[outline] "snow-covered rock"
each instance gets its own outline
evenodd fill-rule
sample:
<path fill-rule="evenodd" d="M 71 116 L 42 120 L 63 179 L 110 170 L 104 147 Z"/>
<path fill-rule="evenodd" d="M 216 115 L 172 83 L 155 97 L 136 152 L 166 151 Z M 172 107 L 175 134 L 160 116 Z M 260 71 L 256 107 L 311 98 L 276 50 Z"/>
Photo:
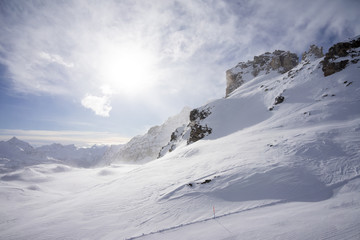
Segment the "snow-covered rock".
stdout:
<path fill-rule="evenodd" d="M 319 47 L 313 44 L 313 45 L 310 46 L 309 50 L 304 52 L 302 55 L 302 61 L 309 61 L 309 62 L 322 57 L 324 56 L 323 52 L 323 48 L 321 47 Z"/>
<path fill-rule="evenodd" d="M 322 69 L 324 73 L 324 76 L 328 76 L 333 74 L 342 70 L 349 64 L 356 64 L 360 59 L 360 37 L 349 40 L 348 42 L 341 42 L 336 44 L 332 46 L 326 54 L 324 59 L 322 63 Z"/>
<path fill-rule="evenodd" d="M 265 75 L 270 73 L 270 72 L 282 74 L 288 71 L 294 67 L 298 64 L 298 58 L 296 54 L 288 51 L 287 52 L 280 50 L 276 50 L 272 53 L 267 52 L 263 54 L 258 56 L 254 56 L 253 61 L 241 62 L 234 67 L 226 71 L 226 79 L 227 83 L 226 92 L 226 96 L 228 96 L 236 89 L 248 81 L 259 75 Z"/>
<path fill-rule="evenodd" d="M 162 147 L 158 155 L 158 159 L 159 158 L 170 152 L 176 149 L 180 145 L 184 145 L 185 143 L 189 144 L 197 141 L 212 133 L 212 129 L 207 126 L 201 126 L 200 121 L 204 119 L 211 114 L 211 110 L 208 108 L 206 109 L 194 109 L 190 112 L 189 117 L 190 122 L 186 126 L 185 124 L 175 129 L 175 131 L 171 133 L 170 141 L 166 145 Z"/>

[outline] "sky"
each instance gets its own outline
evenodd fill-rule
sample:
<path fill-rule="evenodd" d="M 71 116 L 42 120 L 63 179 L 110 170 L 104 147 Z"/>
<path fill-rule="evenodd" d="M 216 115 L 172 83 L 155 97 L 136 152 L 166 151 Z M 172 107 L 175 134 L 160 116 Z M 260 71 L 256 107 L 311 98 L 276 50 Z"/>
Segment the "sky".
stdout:
<path fill-rule="evenodd" d="M 122 144 L 136 135 L 145 133 L 151 126 L 162 124 L 170 116 L 177 114 L 185 106 L 196 108 L 213 99 L 224 97 L 226 84 L 225 71 L 241 61 L 253 60 L 253 56 L 278 49 L 294 52 L 299 56 L 312 44 L 323 46 L 325 51 L 333 44 L 360 34 L 360 0 L 313 0 L 309 1 L 273 0 L 222 0 L 148 0 L 44 0 L 0 0 L 0 140 L 7 140 L 14 135 L 35 145 L 49 144 L 55 142 L 66 144 L 74 143 L 80 147 L 95 144 Z"/>

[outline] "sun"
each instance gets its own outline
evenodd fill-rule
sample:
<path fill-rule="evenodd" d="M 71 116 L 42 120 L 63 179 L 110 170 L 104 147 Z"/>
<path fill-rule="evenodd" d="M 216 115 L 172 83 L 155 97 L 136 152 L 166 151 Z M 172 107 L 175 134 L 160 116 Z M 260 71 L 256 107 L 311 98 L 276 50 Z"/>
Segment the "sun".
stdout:
<path fill-rule="evenodd" d="M 98 69 L 102 84 L 110 87 L 113 93 L 116 93 L 128 96 L 135 96 L 149 88 L 156 83 L 156 59 L 155 54 L 139 45 L 133 44 L 123 44 L 119 45 L 111 44 L 107 44 L 102 50 L 100 54 L 100 65 Z"/>

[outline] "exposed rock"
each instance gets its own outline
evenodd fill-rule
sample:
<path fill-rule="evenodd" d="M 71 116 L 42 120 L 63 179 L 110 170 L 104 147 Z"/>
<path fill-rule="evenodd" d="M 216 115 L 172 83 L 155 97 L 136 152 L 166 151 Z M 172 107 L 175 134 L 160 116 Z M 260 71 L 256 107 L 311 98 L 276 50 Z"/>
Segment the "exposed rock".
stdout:
<path fill-rule="evenodd" d="M 288 71 L 294 67 L 298 64 L 298 58 L 296 54 L 279 50 L 277 50 L 272 53 L 268 52 L 258 56 L 254 57 L 253 61 L 243 62 L 238 63 L 235 67 L 230 69 L 226 71 L 226 78 L 227 84 L 226 93 L 226 97 L 236 89 L 246 82 L 259 75 L 263 71 L 265 75 L 271 72 L 269 71 L 275 71 L 282 74 Z"/>
<path fill-rule="evenodd" d="M 341 42 L 336 44 L 332 46 L 326 54 L 324 59 L 322 62 L 323 66 L 322 69 L 324 73 L 324 76 L 328 76 L 333 74 L 342 70 L 350 63 L 357 63 L 360 57 L 360 52 L 356 49 L 360 47 L 360 37 L 356 37 L 358 38 L 352 40 L 348 42 Z M 345 57 L 355 58 L 350 62 L 349 59 L 345 59 Z M 342 60 L 338 60 L 342 58 L 344 59 Z"/>
<path fill-rule="evenodd" d="M 324 73 L 324 76 L 328 76 L 340 71 L 344 69 L 348 63 L 350 61 L 348 60 L 342 60 L 344 61 L 336 62 L 331 62 L 324 65 L 322 69 Z"/>
<path fill-rule="evenodd" d="M 226 92 L 226 96 L 242 85 L 244 82 L 244 81 L 241 74 L 234 74 L 230 69 L 226 71 L 226 77 L 227 85 Z"/>
<path fill-rule="evenodd" d="M 275 99 L 275 101 L 274 105 L 275 105 L 279 104 L 283 102 L 285 98 L 284 97 L 280 95 L 281 96 L 277 96 Z"/>
<path fill-rule="evenodd" d="M 206 181 L 201 182 L 201 184 L 206 184 L 211 182 L 213 180 L 209 179 L 204 180 Z"/>
<path fill-rule="evenodd" d="M 320 58 L 324 56 L 323 52 L 323 48 L 321 46 L 319 49 L 319 47 L 315 45 L 311 45 L 309 50 L 307 52 L 305 51 L 302 55 L 302 60 L 304 61 L 312 59 L 310 58 L 316 58 L 314 59 Z"/>
<path fill-rule="evenodd" d="M 157 158 L 159 158 L 165 155 L 166 153 L 171 152 L 176 149 L 178 143 L 182 141 L 185 137 L 184 134 L 186 133 L 188 126 L 189 125 L 184 125 L 180 127 L 179 127 L 173 132 L 171 134 L 170 140 L 166 145 L 161 148 L 158 154 Z"/>
<path fill-rule="evenodd" d="M 203 126 L 199 124 L 196 123 L 191 126 L 190 137 L 187 142 L 189 144 L 193 143 L 201 139 L 210 134 L 211 134 L 212 130 L 212 129 L 207 126 L 208 125 Z"/>
<path fill-rule="evenodd" d="M 178 145 L 183 144 L 190 144 L 195 142 L 212 133 L 212 129 L 206 125 L 202 125 L 202 121 L 211 114 L 210 108 L 206 108 L 194 109 L 190 112 L 189 116 L 190 122 L 188 125 L 184 125 L 178 128 L 171 134 L 170 140 L 166 145 L 162 147 L 158 154 L 158 158 L 162 157 L 169 152 L 171 152 L 176 149 Z"/>
<path fill-rule="evenodd" d="M 201 120 L 205 119 L 208 115 L 210 115 L 211 112 L 206 110 L 202 110 L 200 111 L 197 109 L 193 109 L 190 113 L 190 121 L 192 122 L 197 120 Z"/>
<path fill-rule="evenodd" d="M 211 179 L 205 179 L 204 181 L 198 182 L 193 182 L 186 184 L 187 186 L 192 187 L 196 185 L 202 185 L 210 183 L 214 180 L 220 176 L 215 176 Z"/>
<path fill-rule="evenodd" d="M 172 132 L 170 141 L 174 141 L 177 140 L 178 136 L 176 133 L 176 131 L 174 132 Z"/>
<path fill-rule="evenodd" d="M 211 128 L 206 125 L 205 126 L 201 125 L 201 121 L 203 120 L 211 114 L 210 108 L 206 108 L 201 110 L 197 109 L 192 110 L 190 114 L 190 121 L 189 125 L 190 129 L 190 135 L 188 141 L 187 139 L 187 144 L 190 144 L 195 142 L 201 139 L 210 134 L 211 134 L 212 130 Z"/>

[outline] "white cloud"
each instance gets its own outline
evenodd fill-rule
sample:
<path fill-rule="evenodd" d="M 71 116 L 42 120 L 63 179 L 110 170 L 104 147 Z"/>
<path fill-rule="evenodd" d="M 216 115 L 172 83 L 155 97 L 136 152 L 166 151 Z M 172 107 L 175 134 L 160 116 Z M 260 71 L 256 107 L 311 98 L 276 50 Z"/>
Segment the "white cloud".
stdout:
<path fill-rule="evenodd" d="M 55 54 L 51 54 L 44 52 L 40 52 L 39 55 L 42 58 L 50 62 L 53 62 L 66 67 L 70 68 L 74 67 L 74 65 L 73 63 L 69 63 L 65 62 L 61 56 Z"/>
<path fill-rule="evenodd" d="M 170 0 L 138 1 L 134 0 L 114 1 L 83 1 L 46 1 L 39 3 L 31 1 L 8 1 L 0 6 L 3 8 L 0 18 L 0 62 L 6 65 L 16 91 L 34 94 L 68 95 L 100 116 L 108 116 L 111 109 L 110 99 L 127 103 L 137 109 L 145 106 L 165 118 L 184 105 L 198 106 L 210 98 L 223 96 L 225 87 L 225 71 L 240 61 L 245 61 L 258 54 L 277 49 L 291 50 L 300 53 L 313 43 L 330 44 L 329 39 L 334 42 L 360 33 L 358 18 L 359 1 L 329 1 L 325 0 L 313 1 L 264 0 L 260 1 L 216 1 Z M 111 94 L 104 94 L 99 87 L 106 85 Z"/>
<path fill-rule="evenodd" d="M 105 96 L 107 95 L 101 97 L 95 96 L 88 94 L 81 100 L 81 104 L 86 108 L 91 109 L 97 115 L 104 117 L 109 117 L 109 114 L 112 108 L 110 104 L 110 100 L 108 96 Z"/>
<path fill-rule="evenodd" d="M 4 129 L 0 129 L 0 141 L 6 141 L 15 136 L 21 140 L 26 141 L 33 145 L 38 146 L 55 143 L 68 144 L 74 144 L 79 147 L 88 147 L 96 144 L 101 145 L 113 145 L 124 144 L 129 141 L 129 138 L 121 136 L 120 134 L 105 132 L 97 132 L 75 131 L 53 131 L 31 130 L 22 130 Z"/>

